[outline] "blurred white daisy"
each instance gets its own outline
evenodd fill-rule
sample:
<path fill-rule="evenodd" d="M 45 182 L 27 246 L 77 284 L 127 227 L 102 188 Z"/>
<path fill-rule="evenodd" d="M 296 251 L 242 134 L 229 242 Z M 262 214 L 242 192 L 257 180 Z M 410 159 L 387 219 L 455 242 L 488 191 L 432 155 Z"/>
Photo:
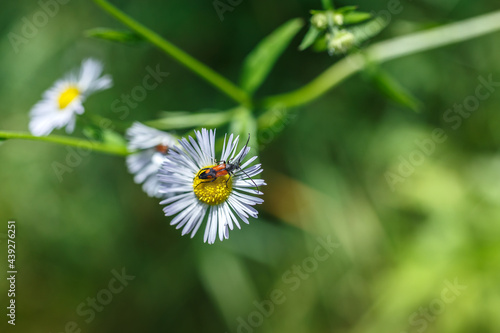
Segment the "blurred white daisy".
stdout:
<path fill-rule="evenodd" d="M 110 88 L 112 85 L 112 79 L 110 75 L 101 76 L 103 68 L 103 66 L 99 61 L 92 59 L 87 59 L 82 62 L 80 70 L 68 74 L 62 79 L 56 81 L 54 85 L 43 94 L 43 99 L 33 106 L 30 112 L 31 119 L 29 125 L 30 132 L 36 136 L 41 136 L 50 134 L 52 130 L 61 128 L 66 126 L 66 133 L 72 133 L 74 129 L 76 120 L 76 115 L 84 113 L 84 108 L 82 104 L 88 96 L 94 92 Z"/>
<path fill-rule="evenodd" d="M 126 132 L 126 136 L 129 141 L 128 150 L 134 153 L 127 156 L 126 161 L 129 172 L 134 174 L 134 183 L 141 184 L 144 191 L 151 197 L 165 197 L 165 195 L 159 192 L 159 183 L 157 175 L 159 169 L 166 156 L 167 153 L 171 146 L 177 145 L 177 139 L 168 133 L 152 128 L 137 122 L 135 122 Z"/>
<path fill-rule="evenodd" d="M 258 211 L 252 206 L 262 203 L 263 199 L 248 194 L 264 194 L 258 190 L 259 186 L 266 185 L 263 179 L 251 179 L 263 171 L 260 164 L 248 166 L 258 158 L 254 156 L 241 164 L 251 149 L 245 145 L 235 157 L 239 137 L 234 138 L 232 133 L 227 142 L 225 137 L 220 163 L 215 161 L 215 131 L 203 129 L 195 132 L 197 141 L 190 137 L 179 140 L 181 147 L 173 147 L 169 152 L 159 171 L 160 191 L 170 196 L 159 204 L 167 205 L 163 209 L 167 217 L 177 214 L 170 223 L 178 229 L 183 228 L 182 235 L 189 233 L 194 236 L 208 214 L 203 241 L 213 245 L 218 234 L 221 241 L 229 237 L 229 229 L 233 230 L 234 224 L 240 229 L 239 219 L 248 224 L 248 216 L 258 218 Z"/>

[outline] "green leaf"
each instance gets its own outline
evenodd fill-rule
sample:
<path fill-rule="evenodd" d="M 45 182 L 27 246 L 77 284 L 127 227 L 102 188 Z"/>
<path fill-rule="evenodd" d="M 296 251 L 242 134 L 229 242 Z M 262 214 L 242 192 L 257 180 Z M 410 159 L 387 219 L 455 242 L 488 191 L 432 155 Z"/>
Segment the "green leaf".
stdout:
<path fill-rule="evenodd" d="M 114 131 L 107 129 L 103 131 L 103 142 L 109 145 L 126 147 L 127 142 L 126 141 L 123 136 Z"/>
<path fill-rule="evenodd" d="M 381 32 L 387 25 L 387 21 L 379 17 L 377 17 L 372 20 L 349 29 L 353 33 L 355 37 L 355 43 L 359 44 L 375 36 Z"/>
<path fill-rule="evenodd" d="M 123 43 L 132 43 L 137 42 L 143 40 L 141 36 L 133 32 L 127 31 L 122 31 L 105 28 L 96 28 L 85 31 L 85 36 L 95 38 L 108 40 Z"/>
<path fill-rule="evenodd" d="M 299 47 L 299 50 L 302 51 L 306 49 L 313 44 L 321 33 L 322 31 L 316 28 L 315 26 L 311 25 L 308 31 L 304 37 Z"/>
<path fill-rule="evenodd" d="M 88 125 L 83 128 L 83 134 L 89 139 L 93 141 L 97 141 L 102 142 L 103 140 L 103 129 L 100 127 L 96 125 Z"/>
<path fill-rule="evenodd" d="M 373 65 L 367 69 L 367 73 L 370 77 L 377 88 L 387 97 L 395 102 L 412 110 L 416 112 L 420 111 L 422 104 L 422 102 L 415 97 L 410 91 L 405 88 L 395 79 L 392 76 L 375 65 Z"/>
<path fill-rule="evenodd" d="M 339 8 L 335 10 L 335 13 L 341 14 L 345 14 L 344 15 L 350 12 L 354 11 L 359 7 L 357 6 L 345 6 L 340 8 Z"/>
<path fill-rule="evenodd" d="M 89 140 L 94 141 L 101 142 L 111 146 L 124 147 L 126 146 L 126 142 L 123 136 L 112 130 L 108 129 L 104 129 L 98 126 L 94 125 L 88 125 L 83 128 L 83 133 Z"/>
<path fill-rule="evenodd" d="M 297 18 L 288 21 L 278 28 L 268 36 L 262 40 L 250 54 L 245 59 L 240 81 L 241 87 L 247 92 L 252 93 L 262 84 L 270 72 L 278 58 L 282 54 L 293 38 L 296 35 L 303 25 L 303 21 Z"/>
<path fill-rule="evenodd" d="M 343 20 L 345 25 L 355 24 L 360 23 L 369 19 L 373 17 L 370 13 L 364 12 L 353 11 L 348 13 L 343 16 Z"/>
<path fill-rule="evenodd" d="M 313 45 L 313 50 L 316 52 L 322 52 L 327 50 L 327 40 L 326 36 L 322 36 L 322 37 L 316 40 Z"/>
<path fill-rule="evenodd" d="M 226 123 L 233 117 L 233 110 L 222 111 L 213 110 L 209 112 L 199 112 L 195 113 L 183 112 L 164 112 L 165 117 L 155 120 L 145 122 L 146 125 L 159 129 L 165 130 L 189 128 L 201 126 L 210 127 L 216 127 Z"/>

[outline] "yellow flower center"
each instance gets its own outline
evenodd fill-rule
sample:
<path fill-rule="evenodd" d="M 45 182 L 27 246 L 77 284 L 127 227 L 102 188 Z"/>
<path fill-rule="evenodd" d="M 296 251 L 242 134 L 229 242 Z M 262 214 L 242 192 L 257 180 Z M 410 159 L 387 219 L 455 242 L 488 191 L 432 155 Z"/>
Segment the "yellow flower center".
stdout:
<path fill-rule="evenodd" d="M 201 169 L 194 178 L 193 183 L 194 192 L 198 199 L 203 202 L 210 205 L 218 205 L 226 201 L 230 194 L 232 190 L 232 179 L 229 174 L 212 179 L 201 179 L 199 175 L 208 171 Z M 207 166 L 207 168 L 211 168 L 217 165 L 213 165 L 211 166 Z"/>
<path fill-rule="evenodd" d="M 59 107 L 61 110 L 67 107 L 74 99 L 80 95 L 80 94 L 79 90 L 75 87 L 69 87 L 64 91 L 62 92 L 58 99 Z"/>

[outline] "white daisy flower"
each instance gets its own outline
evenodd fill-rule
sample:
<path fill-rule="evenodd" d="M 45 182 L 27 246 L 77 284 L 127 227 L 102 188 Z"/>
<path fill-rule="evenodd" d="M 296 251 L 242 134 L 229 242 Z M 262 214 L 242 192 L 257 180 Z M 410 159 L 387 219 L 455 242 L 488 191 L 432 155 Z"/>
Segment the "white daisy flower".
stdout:
<path fill-rule="evenodd" d="M 239 219 L 248 224 L 248 217 L 258 218 L 258 211 L 252 206 L 263 203 L 263 199 L 246 194 L 264 194 L 258 190 L 259 186 L 266 185 L 263 179 L 251 179 L 263 171 L 260 164 L 249 167 L 258 157 L 254 156 L 241 164 L 251 149 L 246 144 L 235 157 L 239 136 L 234 139 L 231 133 L 227 145 L 225 136 L 220 163 L 215 162 L 215 131 L 203 129 L 195 132 L 197 140 L 182 138 L 179 142 L 182 148 L 176 147 L 170 149 L 167 158 L 160 168 L 159 175 L 161 191 L 171 197 L 159 203 L 167 206 L 163 209 L 166 216 L 178 215 L 173 218 L 170 225 L 176 225 L 177 229 L 183 228 L 182 235 L 189 233 L 194 236 L 208 214 L 207 222 L 203 241 L 213 245 L 218 231 L 220 241 L 229 237 L 229 229 L 233 230 L 234 224 L 240 229 Z"/>
<path fill-rule="evenodd" d="M 177 145 L 177 139 L 168 133 L 152 128 L 137 122 L 136 122 L 126 131 L 126 136 L 129 141 L 128 150 L 135 153 L 127 156 L 126 161 L 129 172 L 133 174 L 135 183 L 139 184 L 143 184 L 142 189 L 151 197 L 165 197 L 165 195 L 159 192 L 159 183 L 157 175 L 159 169 L 166 157 L 169 148 Z"/>
<path fill-rule="evenodd" d="M 93 59 L 87 59 L 83 61 L 79 72 L 74 72 L 67 74 L 64 78 L 59 80 L 49 89 L 43 95 L 43 99 L 33 106 L 30 112 L 31 120 L 29 124 L 29 128 L 31 133 L 36 136 L 41 136 L 50 134 L 52 130 L 61 128 L 66 126 L 66 133 L 72 133 L 74 129 L 76 120 L 76 114 L 84 114 L 84 108 L 82 104 L 88 96 L 94 92 L 110 88 L 112 85 L 112 79 L 110 75 L 101 76 L 103 68 L 103 66 L 100 62 Z"/>

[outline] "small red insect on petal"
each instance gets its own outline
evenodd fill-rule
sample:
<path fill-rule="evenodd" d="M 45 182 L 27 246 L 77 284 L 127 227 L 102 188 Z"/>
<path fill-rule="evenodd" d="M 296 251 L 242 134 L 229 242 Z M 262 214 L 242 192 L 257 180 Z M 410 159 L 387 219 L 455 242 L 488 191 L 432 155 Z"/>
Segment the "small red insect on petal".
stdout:
<path fill-rule="evenodd" d="M 156 151 L 160 152 L 162 154 L 166 154 L 168 151 L 169 147 L 165 145 L 160 145 L 162 144 L 155 146 Z"/>

